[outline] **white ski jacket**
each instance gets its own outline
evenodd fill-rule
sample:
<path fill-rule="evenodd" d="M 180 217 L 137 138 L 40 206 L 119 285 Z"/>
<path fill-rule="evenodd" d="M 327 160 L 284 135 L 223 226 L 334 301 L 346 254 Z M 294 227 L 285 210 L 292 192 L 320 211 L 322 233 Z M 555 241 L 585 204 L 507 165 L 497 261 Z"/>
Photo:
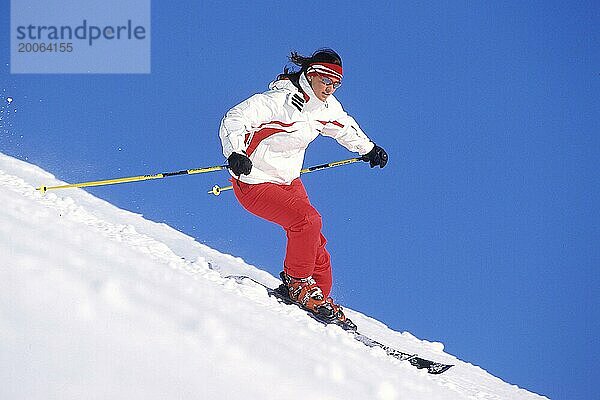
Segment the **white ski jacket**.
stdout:
<path fill-rule="evenodd" d="M 256 94 L 229 110 L 221 122 L 219 133 L 223 148 L 223 154 L 227 158 L 234 152 L 245 154 L 251 159 L 253 166 L 250 174 L 238 177 L 242 182 L 250 184 L 269 182 L 288 185 L 296 178 L 300 176 L 306 147 L 320 134 L 334 138 L 348 150 L 364 155 L 375 147 L 353 118 L 346 113 L 333 94 L 324 102 L 317 98 L 303 73 L 299 81 L 305 95 L 300 92 L 290 80 L 279 80 L 271 83 L 267 92 Z"/>

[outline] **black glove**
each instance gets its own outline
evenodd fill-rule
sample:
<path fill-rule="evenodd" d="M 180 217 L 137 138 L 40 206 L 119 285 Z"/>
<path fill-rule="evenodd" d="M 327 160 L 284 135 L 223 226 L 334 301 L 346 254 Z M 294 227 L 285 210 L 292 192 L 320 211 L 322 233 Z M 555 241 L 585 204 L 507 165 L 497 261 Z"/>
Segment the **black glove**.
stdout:
<path fill-rule="evenodd" d="M 362 160 L 370 163 L 370 167 L 372 168 L 378 165 L 381 169 L 386 165 L 388 160 L 388 156 L 384 149 L 376 145 L 375 145 L 372 150 L 368 153 L 362 156 Z"/>
<path fill-rule="evenodd" d="M 250 159 L 246 155 L 234 152 L 227 159 L 228 163 L 228 167 L 236 176 L 240 176 L 242 174 L 246 175 L 250 174 L 252 167 L 252 163 Z"/>

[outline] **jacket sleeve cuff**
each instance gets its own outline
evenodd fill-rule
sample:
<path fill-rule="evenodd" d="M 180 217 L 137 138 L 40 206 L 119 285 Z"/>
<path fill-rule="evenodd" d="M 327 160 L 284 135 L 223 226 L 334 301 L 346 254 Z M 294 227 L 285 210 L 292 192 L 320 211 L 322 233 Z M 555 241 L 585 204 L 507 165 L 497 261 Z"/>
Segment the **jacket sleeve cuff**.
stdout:
<path fill-rule="evenodd" d="M 366 147 L 360 149 L 358 153 L 362 156 L 363 155 L 367 154 L 375 147 L 375 143 L 371 141 L 370 140 Z"/>

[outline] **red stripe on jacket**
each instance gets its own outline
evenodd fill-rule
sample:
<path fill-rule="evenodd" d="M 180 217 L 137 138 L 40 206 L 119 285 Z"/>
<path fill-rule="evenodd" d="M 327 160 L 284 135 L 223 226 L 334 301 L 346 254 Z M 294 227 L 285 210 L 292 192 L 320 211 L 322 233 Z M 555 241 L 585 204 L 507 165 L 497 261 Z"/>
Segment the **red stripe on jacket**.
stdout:
<path fill-rule="evenodd" d="M 277 133 L 284 132 L 290 133 L 284 129 L 278 128 L 262 128 L 255 132 L 253 136 L 251 141 L 246 150 L 246 153 L 249 157 L 256 149 L 261 141 Z M 273 124 L 279 125 L 283 127 L 290 127 L 295 124 L 295 122 L 289 123 L 284 123 L 280 121 L 271 121 L 260 125 L 259 128 L 266 125 Z M 247 134 L 245 139 L 247 141 L 250 134 Z"/>
<path fill-rule="evenodd" d="M 319 121 L 321 120 L 317 121 L 324 125 L 330 123 L 341 128 L 344 128 L 344 125 L 337 121 L 338 120 L 332 121 Z"/>

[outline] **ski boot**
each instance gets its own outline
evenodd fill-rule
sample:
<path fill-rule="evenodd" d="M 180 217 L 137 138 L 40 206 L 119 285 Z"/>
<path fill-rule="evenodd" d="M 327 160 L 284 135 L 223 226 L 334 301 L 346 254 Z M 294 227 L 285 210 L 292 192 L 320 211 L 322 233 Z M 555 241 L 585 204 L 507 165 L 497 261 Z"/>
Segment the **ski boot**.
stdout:
<path fill-rule="evenodd" d="M 310 276 L 306 278 L 295 278 L 290 276 L 284 272 L 281 272 L 280 276 L 287 290 L 290 300 L 315 313 L 318 313 L 317 308 L 324 303 L 324 297 L 322 291 L 316 284 L 315 280 Z"/>
<path fill-rule="evenodd" d="M 334 303 L 333 299 L 329 297 L 325 299 L 321 290 L 317 285 L 314 279 L 310 276 L 306 278 L 295 278 L 290 276 L 284 272 L 280 272 L 280 276 L 291 301 L 319 316 L 322 320 L 337 324 L 346 330 L 356 330 L 356 326 L 350 319 L 346 317 L 341 306 Z"/>
<path fill-rule="evenodd" d="M 353 323 L 353 321 L 346 317 L 343 311 L 343 306 L 335 304 L 332 298 L 328 297 L 323 304 L 318 307 L 318 313 L 324 317 L 329 319 L 335 321 L 335 323 L 341 326 L 346 330 L 356 330 L 357 328 L 356 324 Z"/>

